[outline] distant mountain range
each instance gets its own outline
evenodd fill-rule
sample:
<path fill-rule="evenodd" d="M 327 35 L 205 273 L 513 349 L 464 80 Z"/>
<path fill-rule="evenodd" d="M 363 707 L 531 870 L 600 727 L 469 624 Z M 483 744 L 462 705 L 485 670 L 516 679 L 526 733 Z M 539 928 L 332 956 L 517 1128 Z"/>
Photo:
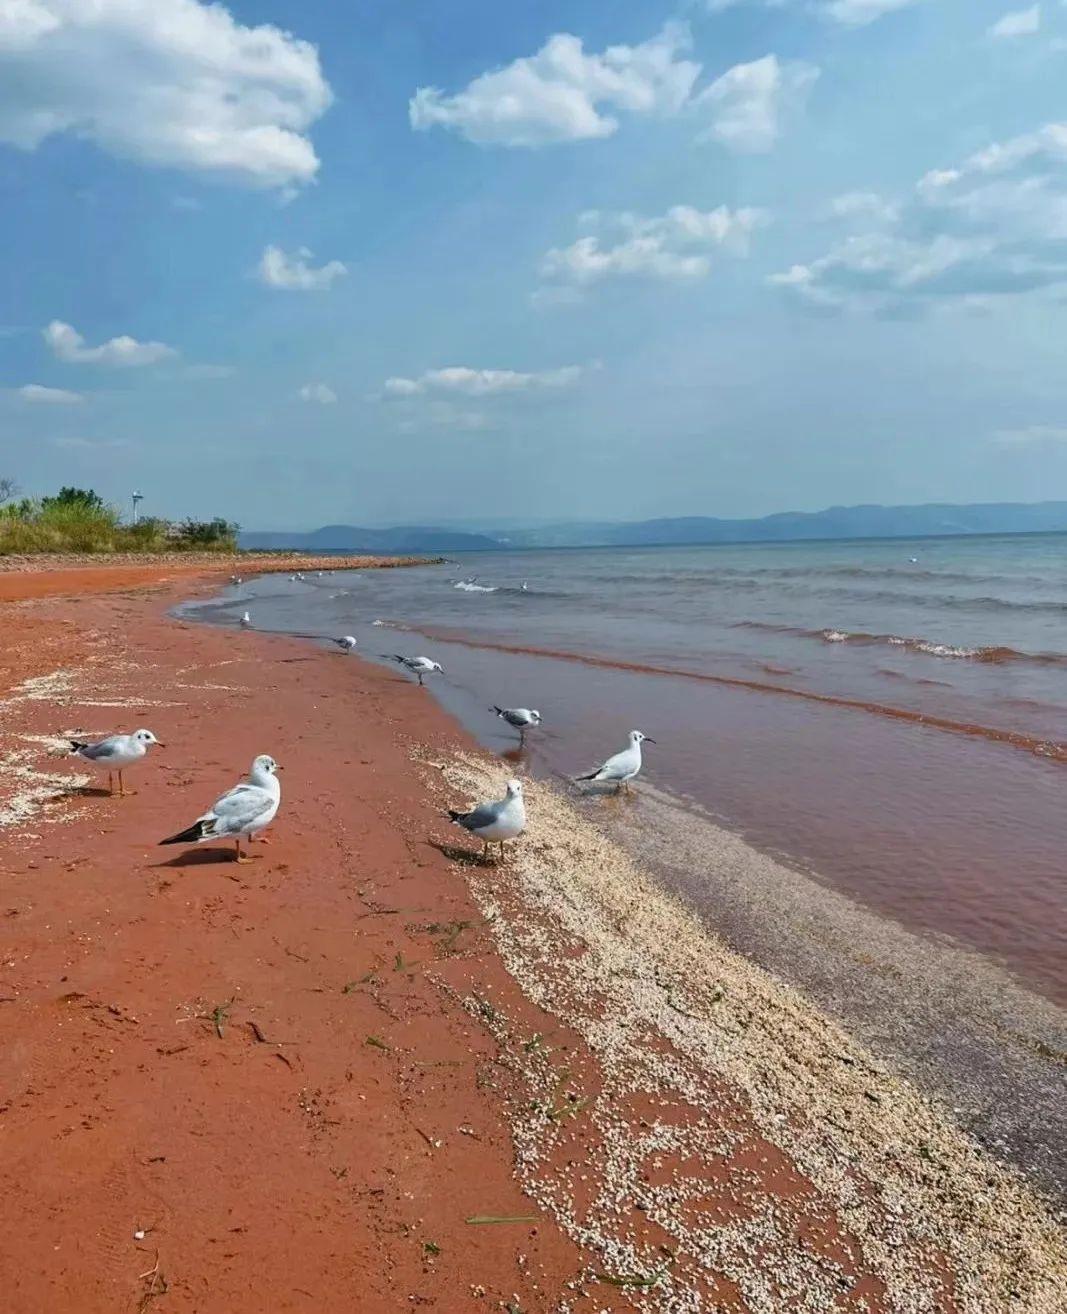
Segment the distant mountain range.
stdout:
<path fill-rule="evenodd" d="M 1067 531 L 1067 501 L 1035 503 L 929 504 L 914 506 L 866 505 L 830 508 L 817 512 L 783 512 L 756 519 L 730 519 L 707 517 L 666 518 L 627 523 L 593 522 L 546 525 L 491 535 L 428 527 L 366 529 L 345 525 L 329 525 L 309 533 L 242 532 L 240 539 L 242 548 L 340 549 L 376 553 L 439 553 L 520 547 L 647 546 L 858 538 L 913 538 L 946 535 L 1053 532 Z"/>
<path fill-rule="evenodd" d="M 306 533 L 264 532 L 240 532 L 239 546 L 248 549 L 294 549 L 314 552 L 328 549 L 383 554 L 440 553 L 473 550 L 499 549 L 502 543 L 497 539 L 479 534 L 429 527 L 401 527 L 382 529 L 368 529 L 345 525 L 329 525 Z"/>

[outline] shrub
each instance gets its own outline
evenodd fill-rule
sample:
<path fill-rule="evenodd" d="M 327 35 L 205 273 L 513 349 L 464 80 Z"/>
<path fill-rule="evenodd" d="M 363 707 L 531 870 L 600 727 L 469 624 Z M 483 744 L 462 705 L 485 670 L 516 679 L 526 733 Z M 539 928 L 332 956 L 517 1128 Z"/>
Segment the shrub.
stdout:
<path fill-rule="evenodd" d="M 186 520 L 177 526 L 161 518 L 147 517 L 134 524 L 122 524 L 118 509 L 108 506 L 94 490 L 65 486 L 56 494 L 37 500 L 30 498 L 14 499 L 17 489 L 11 480 L 0 479 L 0 554 L 51 552 L 105 553 L 117 551 L 153 552 L 195 550 L 199 551 L 236 551 L 238 526 L 220 518 L 208 521 Z"/>

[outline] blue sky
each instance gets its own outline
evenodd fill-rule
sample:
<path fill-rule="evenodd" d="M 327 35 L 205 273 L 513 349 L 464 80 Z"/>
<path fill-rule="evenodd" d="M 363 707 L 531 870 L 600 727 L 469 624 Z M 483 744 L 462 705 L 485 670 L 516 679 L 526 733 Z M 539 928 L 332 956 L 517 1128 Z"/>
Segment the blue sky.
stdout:
<path fill-rule="evenodd" d="M 90 484 L 116 502 L 140 487 L 147 512 L 234 518 L 246 527 L 756 514 L 839 503 L 1046 499 L 1067 489 L 1067 107 L 1067 6 L 1056 0 L 706 0 L 602 3 L 279 0 L 211 7 L 180 0 L 0 0 L 0 470 L 34 493 L 62 483 Z"/>

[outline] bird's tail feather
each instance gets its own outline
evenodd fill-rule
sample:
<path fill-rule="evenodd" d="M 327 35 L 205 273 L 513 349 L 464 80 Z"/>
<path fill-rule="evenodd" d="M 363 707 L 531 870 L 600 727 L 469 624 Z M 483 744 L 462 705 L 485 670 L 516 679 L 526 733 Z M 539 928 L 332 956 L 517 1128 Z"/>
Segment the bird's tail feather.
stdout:
<path fill-rule="evenodd" d="M 159 842 L 161 846 L 175 844 L 197 842 L 211 832 L 208 828 L 210 824 L 206 819 L 200 819 L 184 830 L 170 837 Z"/>
<path fill-rule="evenodd" d="M 70 745 L 72 753 L 78 753 L 89 746 L 88 742 L 79 740 L 70 739 L 68 741 Z"/>
<path fill-rule="evenodd" d="M 466 815 L 465 813 L 452 809 L 447 810 L 450 820 L 454 823 L 459 823 L 462 817 Z"/>
<path fill-rule="evenodd" d="M 492 710 L 499 716 L 504 716 L 504 709 L 498 706 L 493 705 L 490 710 Z"/>

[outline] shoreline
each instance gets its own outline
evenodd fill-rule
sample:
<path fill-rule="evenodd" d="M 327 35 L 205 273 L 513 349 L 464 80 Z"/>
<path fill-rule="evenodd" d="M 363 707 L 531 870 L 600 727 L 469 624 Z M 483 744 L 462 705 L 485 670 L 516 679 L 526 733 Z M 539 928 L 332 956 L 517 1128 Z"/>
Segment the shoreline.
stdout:
<path fill-rule="evenodd" d="M 0 556 L 0 603 L 67 594 L 103 593 L 140 586 L 151 586 L 186 578 L 190 583 L 243 569 L 251 576 L 292 571 L 297 569 L 321 571 L 395 568 L 439 563 L 445 559 L 410 556 L 375 557 L 365 554 L 322 556 L 295 552 L 229 555 L 184 553 L 162 554 L 29 554 L 21 556 Z"/>
<path fill-rule="evenodd" d="M 15 636 L 0 692 L 16 787 L 59 793 L 45 735 L 147 723 L 170 747 L 139 769 L 135 799 L 39 798 L 0 834 L 9 916 L 1 923 L 0 1034 L 15 1058 L 0 1096 L 8 1145 L 0 1248 L 25 1311 L 67 1304 L 109 1311 L 147 1296 L 150 1307 L 257 1313 L 265 1308 L 388 1311 L 436 1302 L 441 1309 L 696 1310 L 695 1292 L 729 1310 L 782 1310 L 765 1259 L 778 1254 L 792 1309 L 852 1309 L 1052 1312 L 1067 1287 L 1067 1274 L 1045 1205 L 904 1083 L 888 1075 L 800 995 L 715 942 L 564 800 L 535 784 L 536 821 L 508 868 L 481 868 L 440 818 L 441 805 L 494 789 L 507 768 L 478 753 L 441 708 L 396 674 L 285 639 L 189 624 L 160 614 L 191 589 L 188 574 L 150 592 L 28 602 L 3 617 Z M 152 841 L 197 812 L 261 750 L 283 762 L 283 803 L 269 855 L 250 869 L 208 861 L 210 849 L 162 861 Z M 655 952 L 666 926 L 676 933 L 674 969 Z M 599 1195 L 574 1167 L 610 1168 Z M 479 1215 L 535 1218 L 533 1223 L 465 1224 Z M 704 992 L 712 960 L 725 994 Z M 621 1060 L 639 1057 L 647 1090 Z M 825 1063 L 833 1046 L 850 1061 Z"/>

